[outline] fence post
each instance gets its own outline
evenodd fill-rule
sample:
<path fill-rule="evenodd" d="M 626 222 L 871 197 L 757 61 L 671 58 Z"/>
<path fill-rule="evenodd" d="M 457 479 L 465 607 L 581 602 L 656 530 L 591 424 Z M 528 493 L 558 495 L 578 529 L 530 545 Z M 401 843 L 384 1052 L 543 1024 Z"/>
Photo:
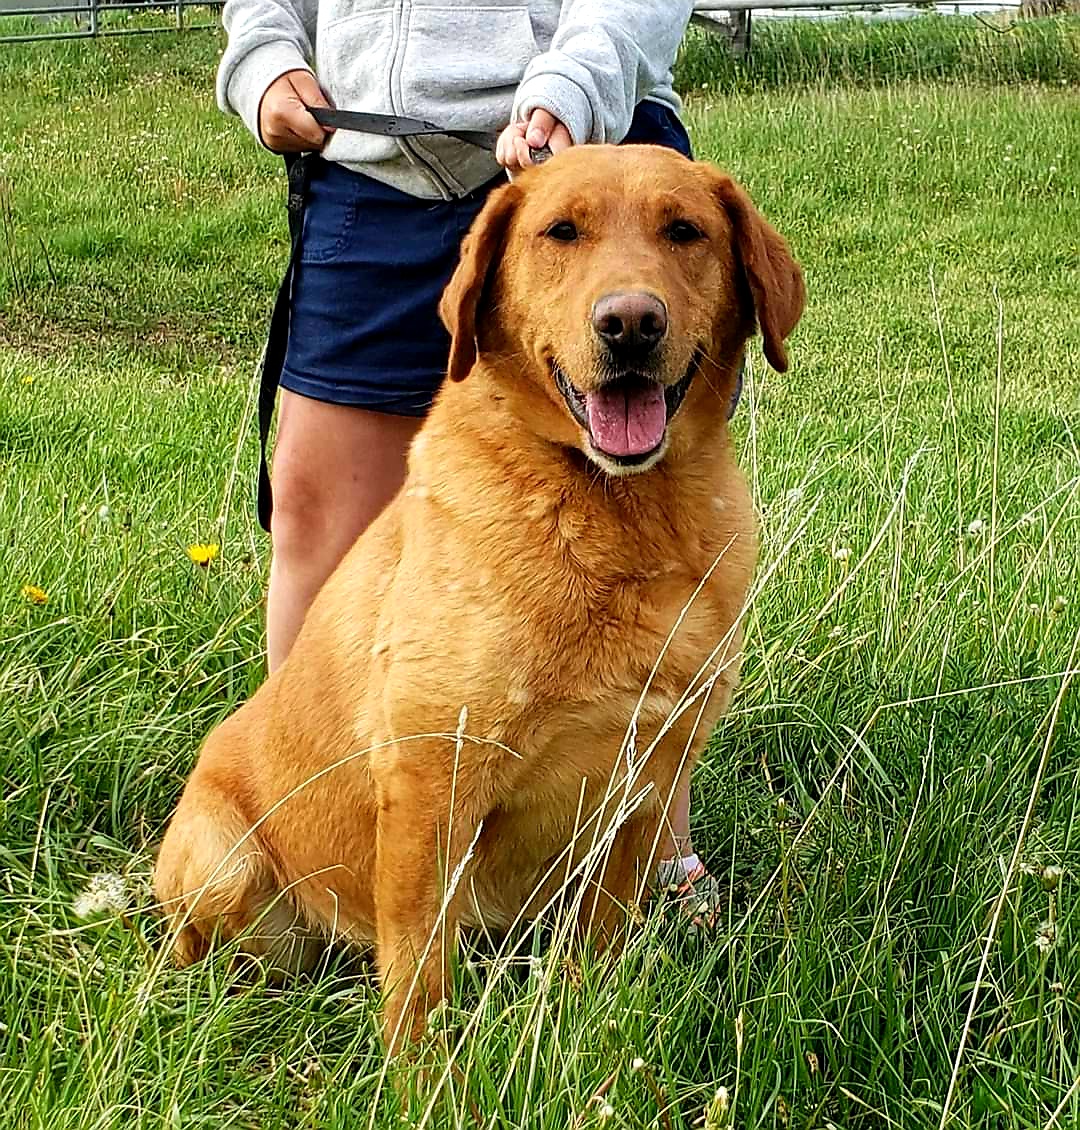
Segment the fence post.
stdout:
<path fill-rule="evenodd" d="M 734 10 L 729 12 L 732 24 L 732 31 L 731 48 L 733 57 L 737 59 L 745 59 L 749 57 L 751 48 L 751 26 L 752 14 L 750 9 Z"/>
<path fill-rule="evenodd" d="M 183 31 L 183 16 L 184 0 L 176 0 L 175 5 L 176 27 L 178 31 Z"/>
<path fill-rule="evenodd" d="M 95 38 L 98 34 L 98 11 L 97 0 L 89 0 L 89 35 Z"/>

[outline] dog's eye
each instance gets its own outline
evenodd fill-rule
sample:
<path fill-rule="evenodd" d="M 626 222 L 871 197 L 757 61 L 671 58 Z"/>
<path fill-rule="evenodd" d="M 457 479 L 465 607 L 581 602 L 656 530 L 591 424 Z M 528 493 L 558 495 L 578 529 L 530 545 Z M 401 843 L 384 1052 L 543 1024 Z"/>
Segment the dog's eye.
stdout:
<path fill-rule="evenodd" d="M 683 244 L 692 242 L 704 238 L 703 232 L 691 222 L 684 220 L 675 220 L 665 229 L 665 233 L 672 242 Z"/>
<path fill-rule="evenodd" d="M 546 230 L 545 235 L 557 241 L 566 243 L 573 242 L 578 238 L 578 231 L 575 225 L 570 221 L 557 221 Z"/>

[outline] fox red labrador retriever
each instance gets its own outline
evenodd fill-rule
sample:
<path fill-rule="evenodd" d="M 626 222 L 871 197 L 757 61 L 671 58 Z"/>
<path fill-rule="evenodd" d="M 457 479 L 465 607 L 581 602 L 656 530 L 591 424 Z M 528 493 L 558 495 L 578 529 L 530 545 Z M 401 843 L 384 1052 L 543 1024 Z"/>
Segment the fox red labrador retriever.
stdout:
<path fill-rule="evenodd" d="M 581 926 L 604 944 L 647 884 L 672 797 L 728 703 L 737 679 L 742 614 L 756 555 L 752 502 L 733 455 L 726 419 L 748 339 L 759 326 L 770 364 L 786 369 L 785 340 L 803 311 L 804 282 L 786 244 L 729 176 L 660 147 L 573 148 L 493 193 L 470 232 L 440 310 L 453 338 L 448 380 L 411 449 L 407 482 L 398 497 L 358 541 L 318 595 L 286 664 L 208 737 L 162 844 L 155 881 L 182 964 L 196 960 L 221 936 L 283 969 L 305 966 L 330 936 L 374 947 L 387 998 L 383 1030 L 392 1049 L 422 1031 L 427 1010 L 446 993 L 447 952 L 459 926 L 505 927 L 573 890 Z"/>

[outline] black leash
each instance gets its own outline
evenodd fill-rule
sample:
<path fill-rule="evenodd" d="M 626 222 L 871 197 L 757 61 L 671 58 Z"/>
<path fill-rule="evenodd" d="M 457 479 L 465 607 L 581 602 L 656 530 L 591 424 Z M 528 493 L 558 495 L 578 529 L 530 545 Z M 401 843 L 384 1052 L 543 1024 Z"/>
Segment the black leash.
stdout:
<path fill-rule="evenodd" d="M 288 264 L 275 299 L 261 365 L 258 410 L 260 449 L 260 465 L 258 477 L 258 516 L 261 527 L 270 533 L 273 503 L 267 456 L 267 446 L 288 340 L 292 286 L 302 240 L 303 218 L 313 162 L 319 157 L 317 153 L 284 154 L 288 180 L 287 210 L 291 244 Z M 480 131 L 444 129 L 432 123 L 407 117 L 316 107 L 308 107 L 309 112 L 321 126 L 393 137 L 440 135 L 449 136 L 491 152 L 495 149 L 499 134 Z M 531 150 L 534 163 L 539 164 L 551 156 L 550 148 Z"/>
<path fill-rule="evenodd" d="M 348 111 L 322 107 L 308 107 L 308 111 L 320 125 L 326 128 L 339 129 L 393 137 L 440 135 L 449 136 L 491 152 L 495 149 L 499 134 L 480 131 L 447 129 L 426 121 L 407 117 L 364 112 Z"/>

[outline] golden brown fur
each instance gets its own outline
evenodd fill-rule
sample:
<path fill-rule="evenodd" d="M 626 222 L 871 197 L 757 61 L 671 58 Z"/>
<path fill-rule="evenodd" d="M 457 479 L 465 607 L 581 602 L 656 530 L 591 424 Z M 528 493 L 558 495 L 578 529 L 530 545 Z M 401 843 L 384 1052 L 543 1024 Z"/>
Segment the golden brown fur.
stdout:
<path fill-rule="evenodd" d="M 803 280 L 785 245 L 729 177 L 656 147 L 589 147 L 568 152 L 493 194 L 471 231 L 441 309 L 453 337 L 450 377 L 412 448 L 406 487 L 356 544 L 319 594 L 287 662 L 207 740 L 166 835 L 156 869 L 156 892 L 175 925 L 175 954 L 185 964 L 202 956 L 215 936 L 243 936 L 242 946 L 286 969 L 304 966 L 328 936 L 374 945 L 387 996 L 385 1031 L 391 1047 L 422 1030 L 424 1015 L 445 991 L 445 953 L 459 925 L 507 926 L 521 910 L 534 914 L 607 828 L 614 840 L 588 857 L 579 917 L 601 942 L 614 935 L 627 902 L 640 895 L 662 835 L 665 806 L 723 712 L 736 682 L 741 615 L 755 560 L 754 520 L 747 490 L 733 459 L 726 418 L 746 342 L 758 322 L 771 364 L 786 368 L 784 340 L 802 312 Z M 591 317 L 599 296 L 628 291 L 658 296 L 668 310 L 668 332 L 649 372 L 666 389 L 694 370 L 686 399 L 668 423 L 665 448 L 634 474 L 596 452 L 553 380 L 553 363 L 584 393 L 607 379 Z M 445 909 L 445 883 L 474 840 L 474 853 Z M 570 221 L 576 238 L 555 239 L 552 224 Z M 454 741 L 465 707 L 464 740 Z"/>

